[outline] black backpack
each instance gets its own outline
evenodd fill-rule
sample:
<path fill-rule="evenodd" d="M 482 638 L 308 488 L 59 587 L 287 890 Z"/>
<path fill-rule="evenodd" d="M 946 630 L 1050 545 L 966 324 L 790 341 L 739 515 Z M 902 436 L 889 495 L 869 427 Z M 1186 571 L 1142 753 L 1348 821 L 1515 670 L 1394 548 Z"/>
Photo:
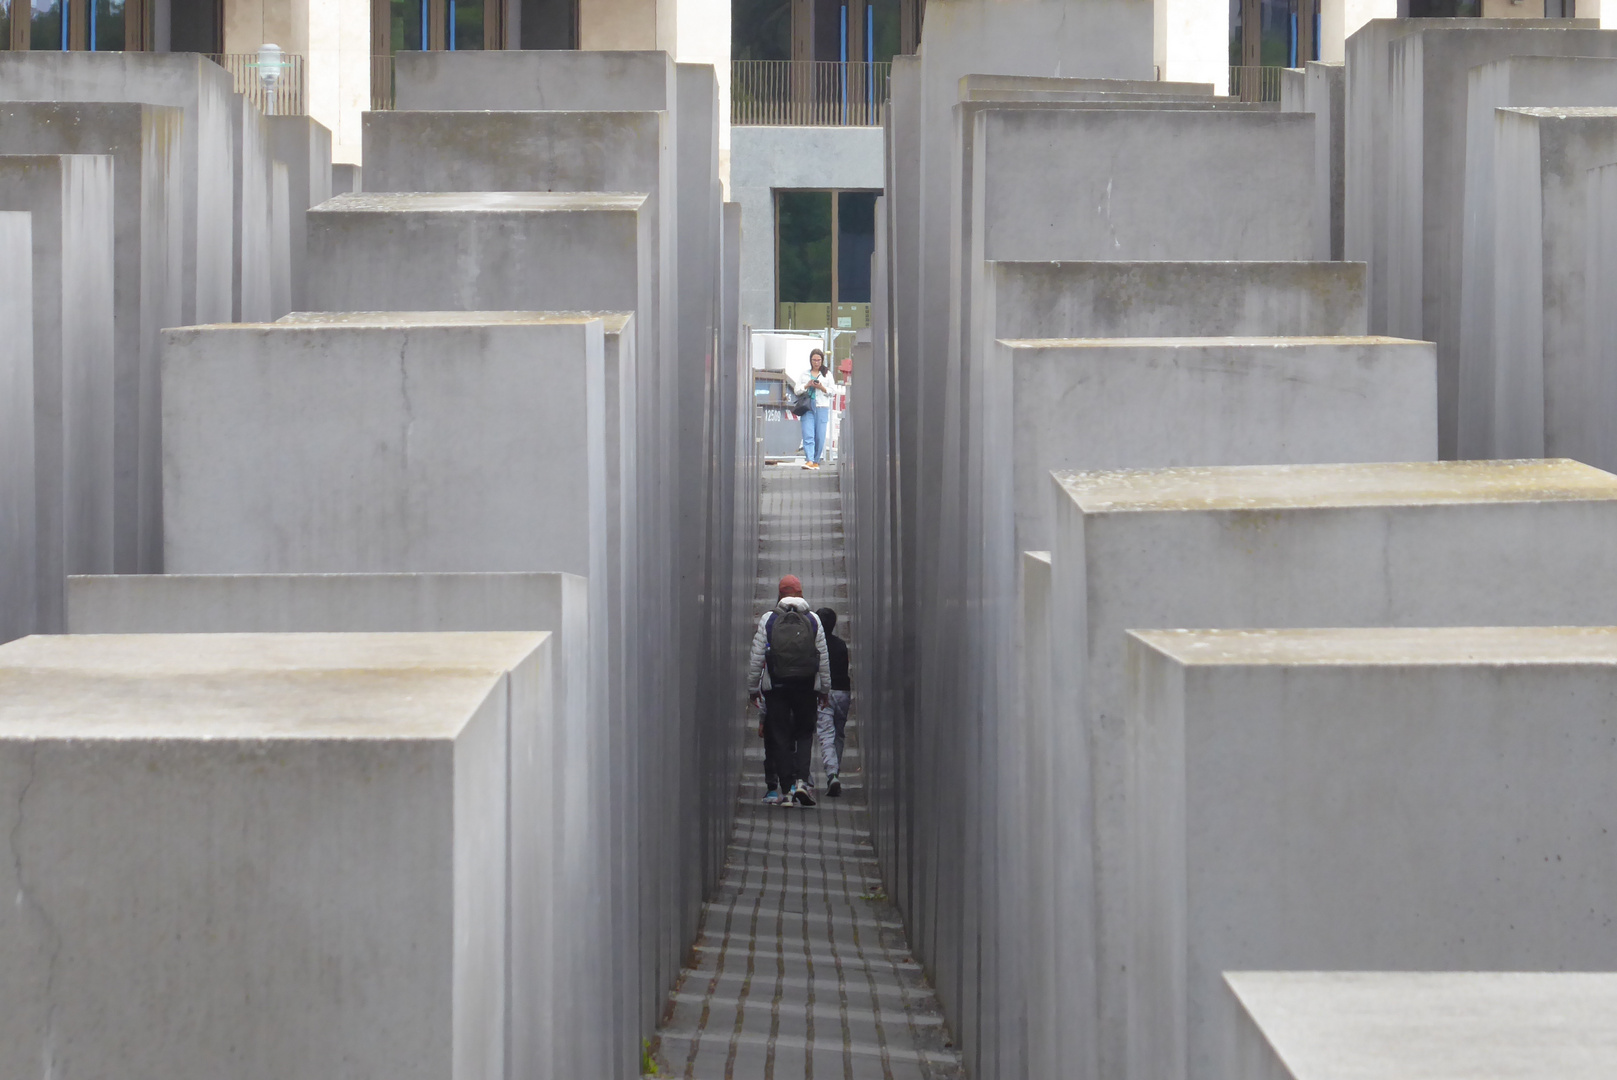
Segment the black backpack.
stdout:
<path fill-rule="evenodd" d="M 816 623 L 811 613 L 793 608 L 771 614 L 766 634 L 768 646 L 767 657 L 771 681 L 814 678 L 819 671 L 819 657 Z"/>

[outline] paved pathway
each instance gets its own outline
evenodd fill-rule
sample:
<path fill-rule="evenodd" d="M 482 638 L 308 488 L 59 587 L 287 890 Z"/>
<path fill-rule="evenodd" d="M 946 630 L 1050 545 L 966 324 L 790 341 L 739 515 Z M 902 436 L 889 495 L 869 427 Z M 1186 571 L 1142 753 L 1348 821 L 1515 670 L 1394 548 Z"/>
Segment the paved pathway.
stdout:
<path fill-rule="evenodd" d="M 857 748 L 858 703 L 856 698 L 844 767 L 842 799 L 821 798 L 817 809 L 762 806 L 762 749 L 753 712 L 736 827 L 719 892 L 706 907 L 703 932 L 674 997 L 672 1015 L 659 1036 L 660 1075 L 698 1080 L 958 1080 L 963 1075 L 931 989 L 908 951 L 897 912 L 884 896 L 867 825 Z M 833 467 L 814 473 L 788 466 L 766 468 L 762 492 L 761 551 L 756 613 L 773 603 L 776 581 L 788 571 L 800 575 L 810 603 L 838 609 L 838 631 L 857 650 L 857 624 L 848 611 L 840 491 Z"/>

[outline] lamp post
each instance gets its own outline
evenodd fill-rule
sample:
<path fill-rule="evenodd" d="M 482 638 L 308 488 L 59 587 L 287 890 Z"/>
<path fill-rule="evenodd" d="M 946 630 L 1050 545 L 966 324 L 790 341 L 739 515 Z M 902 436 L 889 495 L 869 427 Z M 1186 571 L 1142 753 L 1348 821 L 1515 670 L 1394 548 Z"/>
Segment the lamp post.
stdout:
<path fill-rule="evenodd" d="M 265 43 L 258 49 L 258 73 L 266 94 L 266 115 L 276 115 L 276 91 L 284 66 L 283 51 L 280 46 L 272 43 Z"/>

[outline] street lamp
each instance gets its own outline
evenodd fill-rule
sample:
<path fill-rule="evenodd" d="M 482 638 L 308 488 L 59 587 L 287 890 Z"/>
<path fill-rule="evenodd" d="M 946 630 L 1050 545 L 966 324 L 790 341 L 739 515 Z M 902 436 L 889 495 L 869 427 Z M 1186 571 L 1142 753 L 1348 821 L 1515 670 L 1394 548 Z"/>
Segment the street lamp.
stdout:
<path fill-rule="evenodd" d="M 285 65 L 282 47 L 272 43 L 265 43 L 258 49 L 258 73 L 266 94 L 266 115 L 276 115 L 276 89 Z"/>

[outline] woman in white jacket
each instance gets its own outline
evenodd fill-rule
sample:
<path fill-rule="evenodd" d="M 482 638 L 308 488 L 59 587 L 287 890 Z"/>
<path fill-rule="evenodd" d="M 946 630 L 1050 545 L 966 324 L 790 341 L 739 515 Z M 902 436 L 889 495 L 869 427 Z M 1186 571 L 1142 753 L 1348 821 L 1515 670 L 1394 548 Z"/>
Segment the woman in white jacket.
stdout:
<path fill-rule="evenodd" d="M 823 351 L 815 348 L 810 355 L 810 372 L 797 388 L 798 393 L 808 390 L 813 390 L 812 408 L 801 417 L 803 445 L 805 458 L 803 469 L 818 469 L 825 455 L 829 428 L 830 409 L 835 389 L 835 383 L 826 363 Z"/>

